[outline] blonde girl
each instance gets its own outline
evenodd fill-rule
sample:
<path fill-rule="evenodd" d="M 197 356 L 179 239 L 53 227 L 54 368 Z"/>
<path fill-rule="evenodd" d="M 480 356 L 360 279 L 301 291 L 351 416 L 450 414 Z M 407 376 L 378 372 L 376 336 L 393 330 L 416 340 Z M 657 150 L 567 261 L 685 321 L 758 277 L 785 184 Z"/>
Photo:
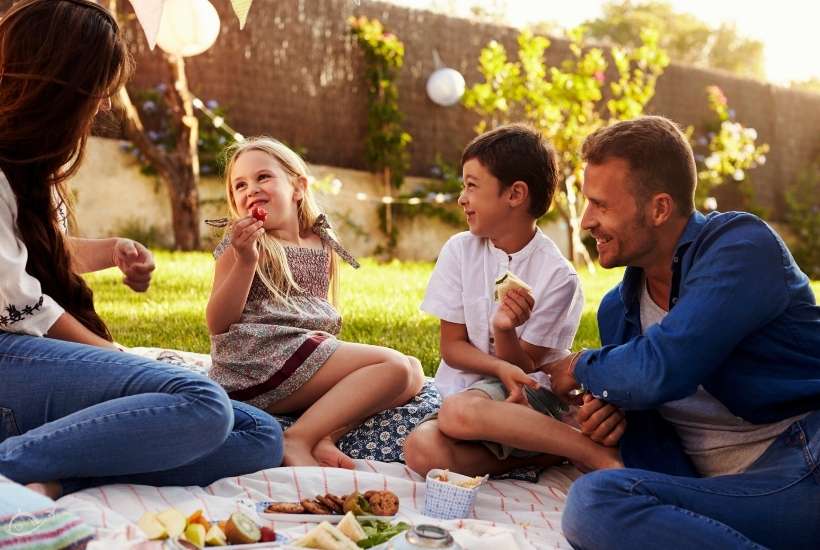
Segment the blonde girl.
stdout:
<path fill-rule="evenodd" d="M 232 398 L 250 403 L 277 415 L 305 411 L 285 435 L 284 465 L 319 465 L 353 468 L 353 462 L 335 446 L 334 440 L 368 416 L 405 403 L 420 391 L 424 377 L 418 360 L 388 348 L 338 341 L 341 319 L 328 297 L 337 298 L 339 256 L 356 264 L 335 239 L 309 188 L 307 166 L 297 154 L 275 139 L 260 137 L 237 143 L 229 152 L 225 182 L 231 218 L 226 235 L 214 252 L 216 259 L 214 282 L 206 313 L 212 344 L 212 378 L 224 386 Z"/>

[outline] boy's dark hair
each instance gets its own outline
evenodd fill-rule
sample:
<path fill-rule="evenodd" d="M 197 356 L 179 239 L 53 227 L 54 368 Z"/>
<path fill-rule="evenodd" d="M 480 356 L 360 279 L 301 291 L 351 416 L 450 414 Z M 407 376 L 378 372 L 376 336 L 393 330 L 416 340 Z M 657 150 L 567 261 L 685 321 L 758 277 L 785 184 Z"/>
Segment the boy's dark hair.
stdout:
<path fill-rule="evenodd" d="M 636 199 L 643 203 L 656 193 L 668 193 L 674 200 L 679 214 L 687 217 L 695 210 L 694 197 L 697 180 L 697 173 L 693 151 L 686 136 L 671 120 L 658 116 L 645 116 L 631 120 L 619 122 L 609 127 L 601 128 L 586 138 L 582 148 L 582 157 L 587 163 L 599 165 L 611 158 L 623 159 L 629 163 Z"/>
<path fill-rule="evenodd" d="M 556 156 L 550 144 L 531 126 L 523 124 L 508 124 L 484 133 L 476 137 L 464 149 L 461 162 L 462 166 L 468 161 L 475 158 L 495 177 L 500 181 L 502 190 L 507 188 L 517 181 L 522 181 L 528 186 L 530 202 L 528 211 L 536 219 L 544 215 L 551 204 L 558 180 L 558 172 Z"/>

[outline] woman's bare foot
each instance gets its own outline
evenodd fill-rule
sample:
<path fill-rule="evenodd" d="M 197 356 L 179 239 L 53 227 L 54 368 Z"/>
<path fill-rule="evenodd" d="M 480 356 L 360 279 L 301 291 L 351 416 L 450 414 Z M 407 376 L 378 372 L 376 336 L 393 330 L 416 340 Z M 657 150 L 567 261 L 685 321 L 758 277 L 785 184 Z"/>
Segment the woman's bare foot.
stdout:
<path fill-rule="evenodd" d="M 284 437 L 284 447 L 283 466 L 318 466 L 319 464 L 314 457 L 312 453 L 312 448 L 310 444 L 301 439 L 293 437 L 289 437 L 286 431 Z"/>
<path fill-rule="evenodd" d="M 355 469 L 355 465 L 352 459 L 338 449 L 329 437 L 325 437 L 314 447 L 312 453 L 315 460 L 322 466 L 349 469 Z"/>
<path fill-rule="evenodd" d="M 32 483 L 25 485 L 28 489 L 52 499 L 53 500 L 59 499 L 62 495 L 62 486 L 59 482 L 53 481 L 52 482 L 40 483 Z"/>

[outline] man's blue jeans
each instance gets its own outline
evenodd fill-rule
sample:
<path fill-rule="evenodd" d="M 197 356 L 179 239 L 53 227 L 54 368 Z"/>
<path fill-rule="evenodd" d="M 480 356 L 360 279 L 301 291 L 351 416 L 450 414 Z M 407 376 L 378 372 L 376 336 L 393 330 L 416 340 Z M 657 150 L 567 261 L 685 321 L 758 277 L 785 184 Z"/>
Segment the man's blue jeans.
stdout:
<path fill-rule="evenodd" d="M 820 411 L 816 411 L 788 428 L 750 468 L 742 474 L 709 478 L 676 477 L 638 469 L 602 470 L 583 476 L 574 483 L 570 491 L 562 522 L 565 535 L 575 549 L 677 549 L 780 548 L 797 549 L 820 548 Z"/>
<path fill-rule="evenodd" d="M 280 466 L 283 453 L 282 431 L 277 421 L 264 412 L 245 404 L 230 401 L 223 389 L 207 378 L 187 370 L 125 353 L 62 341 L 0 332 L 0 473 L 17 482 L 62 481 L 65 493 L 108 483 L 129 483 L 155 485 L 206 485 L 218 479 Z"/>

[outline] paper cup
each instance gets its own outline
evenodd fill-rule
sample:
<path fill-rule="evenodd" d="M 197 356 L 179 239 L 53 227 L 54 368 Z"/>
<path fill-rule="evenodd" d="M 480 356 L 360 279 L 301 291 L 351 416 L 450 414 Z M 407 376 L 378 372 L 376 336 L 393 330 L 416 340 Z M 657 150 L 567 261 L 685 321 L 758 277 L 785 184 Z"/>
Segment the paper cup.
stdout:
<path fill-rule="evenodd" d="M 455 483 L 475 480 L 475 478 L 439 469 L 429 471 L 426 478 L 426 492 L 424 509 L 423 514 L 438 519 L 456 519 L 467 518 L 473 510 L 475 499 L 481 485 L 487 479 L 486 475 L 476 487 L 469 488 L 460 486 Z M 438 480 L 439 476 L 446 476 L 447 482 Z"/>

